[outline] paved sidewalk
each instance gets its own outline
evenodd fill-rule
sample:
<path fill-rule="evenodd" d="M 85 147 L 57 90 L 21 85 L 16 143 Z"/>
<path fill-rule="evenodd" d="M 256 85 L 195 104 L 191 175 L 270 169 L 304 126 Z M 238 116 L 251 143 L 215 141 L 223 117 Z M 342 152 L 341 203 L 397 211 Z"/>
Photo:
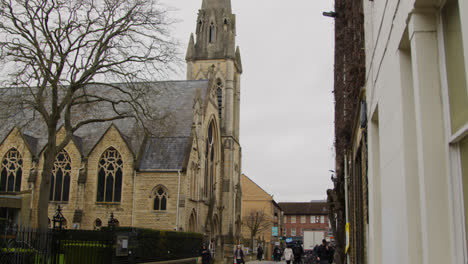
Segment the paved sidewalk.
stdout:
<path fill-rule="evenodd" d="M 245 263 L 252 264 L 284 264 L 287 262 L 283 261 L 277 262 L 264 260 L 262 261 L 249 261 Z"/>

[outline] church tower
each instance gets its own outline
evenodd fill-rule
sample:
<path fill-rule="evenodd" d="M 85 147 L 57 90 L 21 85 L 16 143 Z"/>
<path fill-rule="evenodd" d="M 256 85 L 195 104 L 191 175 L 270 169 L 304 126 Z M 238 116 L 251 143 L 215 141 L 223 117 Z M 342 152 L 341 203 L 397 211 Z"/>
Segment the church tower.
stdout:
<path fill-rule="evenodd" d="M 187 80 L 210 79 L 213 84 L 212 93 L 216 93 L 222 146 L 221 153 L 221 181 L 217 204 L 215 209 L 218 215 L 222 215 L 221 226 L 222 243 L 217 244 L 223 246 L 225 252 L 232 252 L 232 246 L 239 242 L 241 218 L 241 190 L 240 186 L 241 168 L 241 149 L 239 141 L 240 84 L 240 78 L 242 71 L 240 52 L 235 42 L 236 32 L 236 18 L 231 9 L 231 0 L 204 0 L 198 14 L 195 37 L 191 35 L 186 55 L 187 69 Z"/>
<path fill-rule="evenodd" d="M 191 80 L 208 79 L 213 78 L 217 87 L 218 103 L 222 132 L 224 135 L 233 137 L 237 142 L 239 139 L 239 113 L 240 91 L 240 76 L 242 72 L 242 68 L 239 48 L 235 46 L 236 28 L 236 18 L 232 13 L 230 0 L 203 0 L 202 7 L 199 11 L 197 20 L 196 31 L 196 39 L 191 35 L 186 56 L 187 66 L 187 79 Z"/>

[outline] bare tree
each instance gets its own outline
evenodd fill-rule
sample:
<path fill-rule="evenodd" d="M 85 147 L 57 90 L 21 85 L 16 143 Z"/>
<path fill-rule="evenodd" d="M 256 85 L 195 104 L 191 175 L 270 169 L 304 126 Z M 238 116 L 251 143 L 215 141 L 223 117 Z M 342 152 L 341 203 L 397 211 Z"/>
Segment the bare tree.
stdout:
<path fill-rule="evenodd" d="M 3 88 L 0 93 L 2 109 L 1 118 L 22 118 L 39 122 L 47 133 L 47 143 L 43 152 L 44 161 L 43 165 L 42 180 L 39 189 L 38 227 L 46 228 L 48 224 L 47 211 L 51 176 L 55 157 L 70 141 L 74 132 L 92 123 L 107 122 L 127 118 L 134 118 L 140 125 L 145 126 L 144 120 L 157 119 L 157 113 L 152 102 L 148 102 L 148 90 L 141 82 L 154 80 L 170 70 L 171 63 L 177 60 L 177 43 L 170 38 L 169 31 L 172 21 L 167 16 L 167 11 L 154 0 L 0 0 L 0 64 L 4 66 L 0 76 Z M 66 131 L 66 135 L 63 140 L 57 141 L 57 130 L 62 124 Z M 102 107 L 111 111 L 101 111 Z"/>
<path fill-rule="evenodd" d="M 252 210 L 248 215 L 244 216 L 243 221 L 242 220 L 243 225 L 247 227 L 250 233 L 250 237 L 251 247 L 253 247 L 253 241 L 255 236 L 270 228 L 272 226 L 272 222 L 269 216 L 265 214 L 266 213 L 262 210 L 263 211 L 257 210 Z"/>

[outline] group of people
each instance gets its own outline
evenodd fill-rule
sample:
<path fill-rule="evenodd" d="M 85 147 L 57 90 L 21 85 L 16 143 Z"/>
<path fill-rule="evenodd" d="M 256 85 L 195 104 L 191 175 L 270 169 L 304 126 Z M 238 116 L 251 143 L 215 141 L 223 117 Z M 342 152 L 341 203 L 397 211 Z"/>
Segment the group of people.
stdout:
<path fill-rule="evenodd" d="M 294 263 L 292 264 L 297 264 L 302 263 L 302 258 L 304 254 L 304 250 L 299 242 L 295 244 L 288 244 L 286 249 L 282 250 L 277 245 L 273 251 L 273 257 L 274 261 L 281 261 L 282 257 L 288 264 Z M 321 245 L 317 245 L 313 250 L 313 254 L 314 258 L 318 263 L 323 264 L 329 264 L 333 263 L 334 255 L 334 248 L 324 239 Z"/>
<path fill-rule="evenodd" d="M 298 264 L 302 263 L 302 258 L 304 251 L 300 243 L 295 244 L 289 244 L 286 249 L 282 250 L 276 245 L 273 251 L 273 257 L 274 261 L 280 261 L 283 257 L 287 264 Z M 321 245 L 314 247 L 313 252 L 319 264 L 330 264 L 333 262 L 334 250 L 324 238 Z M 212 260 L 212 256 L 210 251 L 204 243 L 201 252 L 202 264 L 210 264 Z M 234 252 L 234 259 L 236 264 L 244 264 L 244 252 L 239 244 Z M 257 249 L 257 260 L 262 261 L 264 252 L 261 245 Z"/>
<path fill-rule="evenodd" d="M 202 248 L 200 253 L 201 255 L 202 264 L 211 264 L 212 262 L 212 258 L 211 251 L 207 248 L 206 244 L 203 244 Z M 234 263 L 239 264 L 245 264 L 244 257 L 244 253 L 240 245 L 239 244 L 234 252 L 234 258 L 236 262 Z"/>

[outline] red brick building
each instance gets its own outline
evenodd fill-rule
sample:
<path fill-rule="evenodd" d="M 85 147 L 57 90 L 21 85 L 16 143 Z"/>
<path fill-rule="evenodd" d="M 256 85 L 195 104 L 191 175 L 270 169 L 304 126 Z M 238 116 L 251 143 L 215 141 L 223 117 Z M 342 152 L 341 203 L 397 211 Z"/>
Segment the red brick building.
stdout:
<path fill-rule="evenodd" d="M 307 230 L 320 231 L 324 231 L 324 237 L 328 237 L 329 226 L 328 215 L 328 206 L 326 201 L 319 201 L 317 202 L 300 202 L 282 203 L 278 203 L 284 213 L 283 222 L 284 229 L 283 230 L 283 237 L 288 238 L 293 238 L 294 241 L 303 241 L 303 232 Z"/>

